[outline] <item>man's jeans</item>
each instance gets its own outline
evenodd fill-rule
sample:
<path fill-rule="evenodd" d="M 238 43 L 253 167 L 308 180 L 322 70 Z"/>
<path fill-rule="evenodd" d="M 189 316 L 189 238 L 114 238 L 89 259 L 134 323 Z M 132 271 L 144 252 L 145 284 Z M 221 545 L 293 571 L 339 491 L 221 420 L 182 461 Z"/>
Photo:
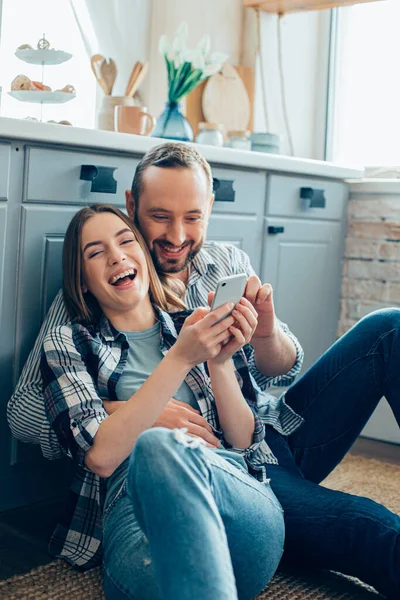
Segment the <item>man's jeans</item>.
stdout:
<path fill-rule="evenodd" d="M 297 563 L 331 569 L 355 576 L 372 585 L 390 598 L 400 599 L 400 518 L 379 504 L 368 499 L 330 490 L 318 485 L 338 464 L 357 438 L 382 396 L 386 397 L 400 425 L 400 309 L 384 309 L 371 314 L 364 318 L 332 346 L 286 393 L 286 402 L 306 420 L 299 429 L 286 439 L 268 427 L 266 438 L 280 465 L 268 467 L 272 487 L 284 510 L 286 534 L 284 556 Z"/>
<path fill-rule="evenodd" d="M 120 476 L 120 481 L 110 481 L 116 493 L 107 494 L 104 516 L 104 587 L 107 600 L 228 600 L 250 600 L 267 585 L 278 565 L 283 552 L 284 530 L 282 510 L 269 485 L 260 483 L 248 474 L 242 459 L 229 458 L 230 452 L 207 448 L 178 430 L 172 431 L 161 428 L 153 428 L 140 435 L 129 460 L 129 466 Z"/>

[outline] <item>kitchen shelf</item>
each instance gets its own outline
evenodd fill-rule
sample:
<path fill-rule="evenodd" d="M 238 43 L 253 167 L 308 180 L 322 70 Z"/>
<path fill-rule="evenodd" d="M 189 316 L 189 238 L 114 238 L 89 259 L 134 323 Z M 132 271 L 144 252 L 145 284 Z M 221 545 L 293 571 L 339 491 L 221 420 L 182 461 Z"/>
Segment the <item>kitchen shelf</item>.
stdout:
<path fill-rule="evenodd" d="M 244 0 L 245 7 L 251 7 L 265 12 L 282 14 L 283 13 L 316 10 L 330 9 L 338 7 L 369 2 L 383 1 L 381 0 Z"/>

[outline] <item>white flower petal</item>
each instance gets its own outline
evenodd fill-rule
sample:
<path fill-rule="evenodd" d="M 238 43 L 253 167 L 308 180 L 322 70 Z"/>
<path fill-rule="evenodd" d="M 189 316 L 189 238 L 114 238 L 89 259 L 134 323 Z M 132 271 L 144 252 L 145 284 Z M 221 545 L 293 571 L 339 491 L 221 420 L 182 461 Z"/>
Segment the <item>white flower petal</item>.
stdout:
<path fill-rule="evenodd" d="M 192 63 L 194 69 L 198 69 L 203 70 L 205 66 L 205 62 L 204 57 L 202 54 L 197 54 L 199 55 L 195 57 Z"/>
<path fill-rule="evenodd" d="M 159 50 L 161 54 L 165 56 L 166 55 L 170 52 L 170 44 L 167 36 L 165 34 L 160 37 L 159 42 Z"/>
<path fill-rule="evenodd" d="M 218 64 L 212 64 L 210 63 L 205 66 L 203 70 L 202 79 L 209 77 L 215 74 L 221 70 L 222 65 Z"/>
<path fill-rule="evenodd" d="M 203 55 L 207 55 L 209 53 L 211 46 L 211 39 L 209 35 L 207 34 L 208 35 L 204 35 L 198 44 L 197 47 L 199 50 Z"/>
<path fill-rule="evenodd" d="M 222 65 L 228 59 L 228 55 L 224 53 L 219 52 L 215 52 L 213 53 L 212 53 L 209 59 L 209 62 L 212 63 L 218 63 Z"/>

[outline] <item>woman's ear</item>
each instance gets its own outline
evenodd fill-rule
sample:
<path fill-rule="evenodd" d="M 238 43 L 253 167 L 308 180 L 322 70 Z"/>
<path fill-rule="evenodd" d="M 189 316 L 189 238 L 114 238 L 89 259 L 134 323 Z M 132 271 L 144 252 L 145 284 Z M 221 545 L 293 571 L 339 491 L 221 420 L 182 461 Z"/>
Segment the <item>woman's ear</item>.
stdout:
<path fill-rule="evenodd" d="M 83 294 L 87 293 L 88 291 L 88 289 L 83 280 L 81 282 L 81 290 Z"/>

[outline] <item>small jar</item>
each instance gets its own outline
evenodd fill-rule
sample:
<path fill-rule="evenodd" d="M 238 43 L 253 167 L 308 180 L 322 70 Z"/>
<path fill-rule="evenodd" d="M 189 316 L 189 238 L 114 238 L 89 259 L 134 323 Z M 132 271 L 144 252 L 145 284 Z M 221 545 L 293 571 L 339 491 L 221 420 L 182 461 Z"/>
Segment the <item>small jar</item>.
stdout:
<path fill-rule="evenodd" d="M 224 137 L 222 131 L 222 126 L 216 123 L 200 122 L 199 127 L 200 131 L 196 137 L 196 142 L 202 144 L 217 146 L 223 146 L 224 142 Z"/>
<path fill-rule="evenodd" d="M 247 130 L 233 130 L 228 131 L 228 135 L 231 149 L 232 148 L 243 150 L 251 150 L 251 141 L 249 137 L 251 133 Z"/>

